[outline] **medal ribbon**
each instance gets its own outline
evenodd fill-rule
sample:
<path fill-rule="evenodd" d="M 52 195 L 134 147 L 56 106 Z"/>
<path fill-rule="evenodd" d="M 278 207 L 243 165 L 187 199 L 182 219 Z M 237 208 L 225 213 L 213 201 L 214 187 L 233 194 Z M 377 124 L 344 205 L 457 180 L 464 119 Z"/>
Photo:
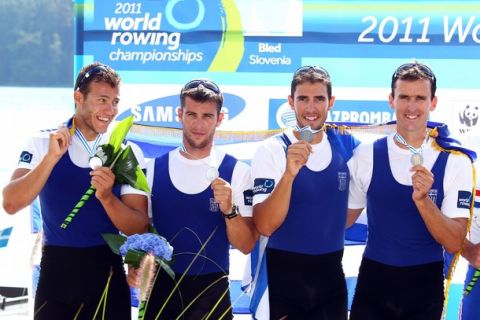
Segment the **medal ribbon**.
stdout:
<path fill-rule="evenodd" d="M 92 146 L 90 146 L 90 145 L 84 136 L 78 128 L 75 129 L 75 134 L 79 139 L 87 152 L 89 155 L 89 157 L 91 157 L 95 156 L 96 151 L 98 146 L 99 146 L 102 136 L 101 134 L 97 135 L 97 136 Z"/>
<path fill-rule="evenodd" d="M 421 155 L 428 139 L 428 133 L 424 141 L 420 147 L 418 148 L 416 148 L 407 143 L 405 139 L 397 132 L 394 137 L 397 142 L 406 147 L 414 154 L 419 154 Z"/>
<path fill-rule="evenodd" d="M 323 130 L 323 126 L 322 128 L 317 130 L 313 130 L 309 125 L 306 126 L 301 128 L 297 125 L 295 128 L 295 130 L 299 132 L 302 140 L 304 140 L 308 142 L 309 143 L 311 143 L 313 139 L 313 135 Z"/>
<path fill-rule="evenodd" d="M 299 127 L 297 124 L 295 127 L 295 131 L 297 131 L 301 133 L 303 131 L 309 131 L 313 134 L 317 133 L 323 130 L 323 128 L 322 128 L 315 130 L 314 130 L 308 125 L 304 127 Z"/>
<path fill-rule="evenodd" d="M 214 169 L 217 173 L 217 177 L 218 175 L 218 170 L 216 160 L 216 154 L 215 149 L 212 145 L 209 156 L 209 163 L 205 162 L 204 160 L 197 157 L 187 151 L 186 147 L 182 144 L 180 148 L 180 150 L 189 155 L 196 160 L 198 160 L 205 164 L 209 166 L 210 169 Z"/>

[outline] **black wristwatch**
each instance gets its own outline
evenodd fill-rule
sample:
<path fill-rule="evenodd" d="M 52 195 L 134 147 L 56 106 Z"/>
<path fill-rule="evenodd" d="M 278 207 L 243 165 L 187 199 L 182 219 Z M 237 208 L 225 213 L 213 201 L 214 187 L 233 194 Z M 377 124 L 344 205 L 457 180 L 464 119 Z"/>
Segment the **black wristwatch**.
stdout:
<path fill-rule="evenodd" d="M 237 205 L 233 205 L 232 207 L 232 211 L 231 212 L 226 214 L 224 213 L 223 212 L 223 216 L 228 219 L 231 219 L 237 216 L 238 214 L 238 207 Z"/>

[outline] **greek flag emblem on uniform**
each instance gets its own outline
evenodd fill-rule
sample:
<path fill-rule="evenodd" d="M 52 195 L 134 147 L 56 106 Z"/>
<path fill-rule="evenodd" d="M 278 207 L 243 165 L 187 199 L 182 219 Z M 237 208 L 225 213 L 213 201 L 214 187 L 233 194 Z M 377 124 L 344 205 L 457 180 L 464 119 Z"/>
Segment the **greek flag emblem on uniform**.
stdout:
<path fill-rule="evenodd" d="M 428 193 L 428 197 L 435 203 L 436 203 L 438 192 L 438 190 L 436 189 L 430 189 Z"/>
<path fill-rule="evenodd" d="M 210 198 L 209 201 L 209 211 L 212 212 L 218 212 L 219 210 L 219 206 L 217 202 L 216 202 L 214 198 Z"/>
<path fill-rule="evenodd" d="M 338 172 L 338 190 L 341 191 L 345 191 L 347 187 L 347 172 Z"/>

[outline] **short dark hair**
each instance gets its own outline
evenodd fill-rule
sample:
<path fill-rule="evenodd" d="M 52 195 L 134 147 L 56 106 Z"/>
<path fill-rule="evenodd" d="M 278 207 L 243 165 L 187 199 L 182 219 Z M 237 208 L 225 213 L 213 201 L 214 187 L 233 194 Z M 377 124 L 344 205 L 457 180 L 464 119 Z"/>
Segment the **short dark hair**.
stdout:
<path fill-rule="evenodd" d="M 294 72 L 293 77 L 291 83 L 291 96 L 293 97 L 297 86 L 304 83 L 308 82 L 312 84 L 318 82 L 323 83 L 327 88 L 328 99 L 330 99 L 332 95 L 332 84 L 330 76 L 326 69 L 318 66 L 302 66 Z"/>
<path fill-rule="evenodd" d="M 113 69 L 107 65 L 103 64 L 99 62 L 94 62 L 94 63 L 84 66 L 81 70 L 77 76 L 74 89 L 75 91 L 79 90 L 82 94 L 87 95 L 90 90 L 90 83 L 95 82 L 104 82 L 108 84 L 113 88 L 116 88 L 120 85 L 121 79 L 117 72 Z"/>
<path fill-rule="evenodd" d="M 394 98 L 395 87 L 397 80 L 414 81 L 422 79 L 426 79 L 430 81 L 431 87 L 431 99 L 435 98 L 436 88 L 436 77 L 431 68 L 424 64 L 417 61 L 412 62 L 403 64 L 396 69 L 392 76 L 391 85 L 391 93 Z"/>
<path fill-rule="evenodd" d="M 217 114 L 219 114 L 222 108 L 223 104 L 223 95 L 219 88 L 217 84 L 212 81 L 208 79 L 194 79 L 185 84 L 181 91 L 180 95 L 181 107 L 184 108 L 185 104 L 186 97 L 189 97 L 195 101 L 200 102 L 205 102 L 209 101 L 214 102 L 217 106 Z"/>

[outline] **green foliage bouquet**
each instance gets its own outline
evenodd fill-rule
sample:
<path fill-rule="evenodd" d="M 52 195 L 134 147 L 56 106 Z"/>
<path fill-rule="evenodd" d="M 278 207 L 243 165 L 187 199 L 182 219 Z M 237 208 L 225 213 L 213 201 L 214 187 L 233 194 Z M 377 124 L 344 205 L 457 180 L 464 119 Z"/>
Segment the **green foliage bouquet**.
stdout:
<path fill-rule="evenodd" d="M 112 132 L 108 144 L 104 144 L 99 146 L 93 159 L 98 161 L 98 164 L 111 169 L 115 176 L 115 184 L 127 184 L 135 188 L 146 192 L 150 192 L 145 175 L 141 169 L 130 145 L 125 147 L 122 144 L 127 134 L 133 123 L 133 115 L 119 122 Z M 90 186 L 62 223 L 61 228 L 66 229 L 76 215 L 95 191 L 94 187 Z"/>

